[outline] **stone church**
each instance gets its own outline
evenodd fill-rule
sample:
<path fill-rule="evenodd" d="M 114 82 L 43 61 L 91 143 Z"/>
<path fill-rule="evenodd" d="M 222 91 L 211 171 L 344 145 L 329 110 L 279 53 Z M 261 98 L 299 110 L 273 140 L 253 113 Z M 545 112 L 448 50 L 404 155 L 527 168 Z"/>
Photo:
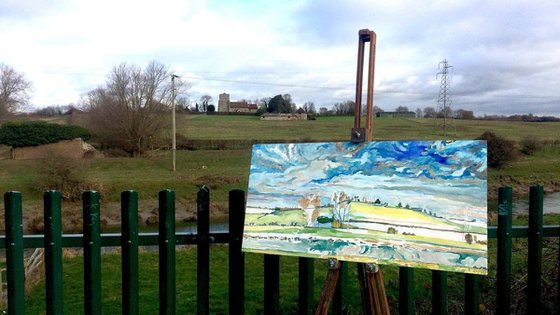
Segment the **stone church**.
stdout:
<path fill-rule="evenodd" d="M 223 113 L 255 113 L 258 108 L 257 104 L 251 104 L 246 101 L 242 101 L 234 102 L 230 101 L 230 95 L 226 93 L 219 94 L 218 107 L 218 112 Z"/>

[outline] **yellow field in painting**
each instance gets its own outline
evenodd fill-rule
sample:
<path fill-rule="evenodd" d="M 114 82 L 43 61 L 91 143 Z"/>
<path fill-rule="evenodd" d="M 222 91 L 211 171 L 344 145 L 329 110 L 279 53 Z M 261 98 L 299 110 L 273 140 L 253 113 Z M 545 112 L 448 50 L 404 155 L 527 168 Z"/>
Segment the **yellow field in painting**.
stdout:
<path fill-rule="evenodd" d="M 360 213 L 364 214 L 364 219 L 382 218 L 390 221 L 405 220 L 408 222 L 413 222 L 417 225 L 427 226 L 440 225 L 450 225 L 455 226 L 437 218 L 429 216 L 423 213 L 404 208 L 378 206 L 370 204 L 357 202 L 352 202 L 350 205 L 350 213 L 353 213 L 355 218 L 355 213 Z"/>

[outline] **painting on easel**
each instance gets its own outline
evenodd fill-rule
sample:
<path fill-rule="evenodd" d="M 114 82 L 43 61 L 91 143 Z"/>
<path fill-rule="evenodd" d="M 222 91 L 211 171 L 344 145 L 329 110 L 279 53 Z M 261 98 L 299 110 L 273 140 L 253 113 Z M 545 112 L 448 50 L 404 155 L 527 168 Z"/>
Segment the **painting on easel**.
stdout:
<path fill-rule="evenodd" d="M 317 258 L 334 258 L 346 261 L 365 262 L 479 274 L 487 274 L 487 158 L 486 142 L 464 140 L 460 141 L 380 141 L 355 144 L 349 142 L 339 143 L 262 144 L 253 146 L 243 242 L 243 251 Z"/>

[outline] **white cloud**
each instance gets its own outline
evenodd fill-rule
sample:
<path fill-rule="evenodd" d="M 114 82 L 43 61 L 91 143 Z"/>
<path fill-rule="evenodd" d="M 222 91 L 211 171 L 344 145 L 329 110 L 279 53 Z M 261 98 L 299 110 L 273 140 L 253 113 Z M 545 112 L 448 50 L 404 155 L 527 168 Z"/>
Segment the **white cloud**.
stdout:
<path fill-rule="evenodd" d="M 298 104 L 313 100 L 318 107 L 354 98 L 355 74 L 358 30 L 365 27 L 375 30 L 378 36 L 376 62 L 375 103 L 388 111 L 402 104 L 412 108 L 436 105 L 439 83 L 435 78 L 438 62 L 446 57 L 453 66 L 452 96 L 454 106 L 474 110 L 475 114 L 490 113 L 510 113 L 560 114 L 559 76 L 560 64 L 560 41 L 558 37 L 560 5 L 557 1 L 514 1 L 440 1 L 434 2 L 388 1 L 254 1 L 242 2 L 166 0 L 160 1 L 104 0 L 92 2 L 61 0 L 46 3 L 31 0 L 19 1 L 7 0 L 0 4 L 0 42 L 7 43 L 0 51 L 0 60 L 25 74 L 35 87 L 33 103 L 38 106 L 76 102 L 80 95 L 102 84 L 111 68 L 124 61 L 144 65 L 155 58 L 192 82 L 191 98 L 196 99 L 203 94 L 216 95 L 226 90 L 235 99 L 253 99 L 289 92 Z"/>

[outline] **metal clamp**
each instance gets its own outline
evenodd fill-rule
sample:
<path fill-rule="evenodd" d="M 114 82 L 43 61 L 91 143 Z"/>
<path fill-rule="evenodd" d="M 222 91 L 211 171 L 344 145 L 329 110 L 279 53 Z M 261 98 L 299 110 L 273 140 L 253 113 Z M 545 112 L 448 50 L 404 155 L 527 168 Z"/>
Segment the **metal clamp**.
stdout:
<path fill-rule="evenodd" d="M 371 273 L 377 273 L 379 271 L 379 267 L 378 264 L 374 263 L 366 263 L 366 272 Z"/>
<path fill-rule="evenodd" d="M 329 269 L 336 269 L 340 268 L 340 261 L 334 258 L 329 258 L 328 261 L 328 265 Z"/>

